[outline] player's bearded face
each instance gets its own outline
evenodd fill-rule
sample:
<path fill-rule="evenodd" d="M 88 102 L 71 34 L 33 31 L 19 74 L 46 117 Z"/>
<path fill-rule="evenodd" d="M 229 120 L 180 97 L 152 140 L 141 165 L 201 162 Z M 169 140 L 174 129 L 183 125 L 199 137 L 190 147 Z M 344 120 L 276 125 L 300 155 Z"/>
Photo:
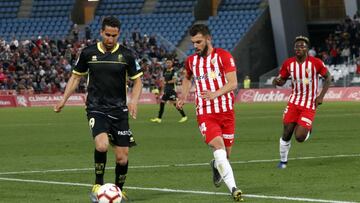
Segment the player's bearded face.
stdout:
<path fill-rule="evenodd" d="M 111 51 L 114 47 L 116 44 L 118 40 L 119 34 L 120 32 L 118 28 L 116 27 L 105 26 L 105 29 L 100 32 L 101 35 L 103 40 L 102 41 L 103 45 L 106 50 L 107 51 Z"/>
<path fill-rule="evenodd" d="M 295 44 L 294 48 L 296 57 L 302 58 L 302 57 L 306 56 L 308 52 L 308 48 L 307 44 L 303 41 L 297 41 Z"/>
<path fill-rule="evenodd" d="M 193 43 L 195 50 L 196 53 L 201 56 L 206 56 L 209 49 L 210 38 L 209 36 L 205 36 L 199 33 L 199 34 L 196 35 L 190 38 Z"/>

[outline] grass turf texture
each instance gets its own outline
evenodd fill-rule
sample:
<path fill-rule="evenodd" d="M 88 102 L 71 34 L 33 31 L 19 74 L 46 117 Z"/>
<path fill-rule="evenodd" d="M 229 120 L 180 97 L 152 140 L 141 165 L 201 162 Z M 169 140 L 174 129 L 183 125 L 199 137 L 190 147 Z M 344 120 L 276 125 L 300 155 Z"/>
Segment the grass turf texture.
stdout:
<path fill-rule="evenodd" d="M 278 141 L 282 131 L 282 114 L 285 104 L 281 103 L 236 104 L 236 139 L 231 159 L 237 184 L 244 191 L 246 202 L 296 202 L 291 200 L 282 200 L 270 199 L 274 196 L 345 201 L 360 201 L 360 159 L 359 134 L 360 112 L 359 103 L 332 103 L 328 102 L 320 106 L 315 119 L 312 137 L 305 143 L 297 143 L 293 140 L 289 158 L 314 157 L 313 159 L 290 160 L 287 169 L 281 170 L 276 168 L 278 156 Z M 8 203 L 23 202 L 45 203 L 52 202 L 89 202 L 88 194 L 94 179 L 93 170 L 93 145 L 84 109 L 80 107 L 67 107 L 59 114 L 54 114 L 50 108 L 14 108 L 0 109 L 0 127 L 1 131 L 0 154 L 0 202 Z M 130 167 L 125 188 L 128 186 L 127 192 L 133 202 L 232 202 L 230 196 L 224 195 L 188 193 L 191 191 L 200 191 L 228 193 L 226 186 L 215 188 L 212 184 L 211 170 L 208 163 L 213 158 L 210 149 L 204 144 L 196 123 L 193 105 L 189 104 L 184 107 L 189 118 L 188 122 L 179 124 L 180 114 L 170 105 L 166 105 L 162 124 L 152 123 L 148 120 L 157 116 L 159 105 L 140 105 L 137 120 L 130 120 L 130 125 L 139 146 L 130 149 Z M 84 185 L 63 185 L 44 183 L 10 181 L 1 178 L 79 183 Z M 33 173 L 23 173 L 3 174 L 6 172 L 55 170 L 53 169 L 80 169 L 82 170 Z M 105 182 L 113 182 L 114 176 L 113 168 L 106 169 Z M 109 150 L 107 167 L 115 167 L 113 153 Z M 171 192 L 156 190 L 148 190 L 148 188 L 165 188 L 187 191 L 179 192 Z M 237 163 L 252 160 L 270 160 L 248 163 Z M 338 155 L 354 155 L 356 156 L 334 157 Z M 196 164 L 194 165 L 177 165 L 179 164 Z M 265 198 L 258 197 L 263 194 Z"/>

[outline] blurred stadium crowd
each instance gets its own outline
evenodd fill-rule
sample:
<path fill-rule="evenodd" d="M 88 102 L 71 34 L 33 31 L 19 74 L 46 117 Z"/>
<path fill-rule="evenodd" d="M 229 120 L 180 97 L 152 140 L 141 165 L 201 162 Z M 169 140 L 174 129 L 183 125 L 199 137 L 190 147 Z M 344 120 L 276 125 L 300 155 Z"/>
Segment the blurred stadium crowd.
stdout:
<path fill-rule="evenodd" d="M 63 92 L 67 82 L 71 74 L 71 70 L 75 63 L 80 52 L 84 47 L 97 42 L 97 40 L 82 40 L 70 39 L 54 40 L 47 37 L 39 37 L 20 41 L 15 38 L 8 42 L 0 38 L 0 89 L 5 90 L 16 90 L 19 94 L 48 93 L 54 93 Z M 174 54 L 167 51 L 164 48 L 157 46 L 155 37 L 141 36 L 138 32 L 133 32 L 131 41 L 123 41 L 124 45 L 133 50 L 135 55 L 137 55 L 140 64 L 144 71 L 143 81 L 145 89 L 149 91 L 155 88 L 160 88 L 162 84 L 161 79 L 162 72 L 164 65 L 164 60 L 168 57 L 174 58 Z M 86 79 L 84 78 L 80 85 L 78 92 L 86 92 Z M 175 69 L 180 70 L 181 64 L 175 58 Z"/>
<path fill-rule="evenodd" d="M 330 35 L 325 39 L 325 47 L 313 47 L 310 51 L 310 55 L 317 56 L 323 60 L 325 64 L 330 65 L 334 65 L 346 63 L 350 63 L 350 61 L 357 61 L 357 64 L 360 64 L 360 60 L 359 56 L 360 52 L 360 14 L 356 14 L 352 17 L 347 16 L 341 24 L 337 25 L 333 33 L 328 34 Z"/>
<path fill-rule="evenodd" d="M 0 60 L 0 90 L 13 90 L 20 94 L 47 93 L 63 92 L 70 75 L 71 71 L 82 48 L 98 41 L 102 15 L 112 15 L 117 16 L 125 22 L 122 26 L 122 32 L 119 39 L 121 43 L 131 49 L 137 56 L 140 64 L 144 71 L 143 81 L 145 90 L 159 89 L 162 85 L 161 78 L 165 58 L 171 57 L 175 59 L 175 69 L 178 70 L 179 84 L 181 80 L 182 61 L 175 58 L 175 49 L 186 35 L 186 31 L 191 24 L 196 23 L 193 13 L 197 0 L 157 0 L 152 12 L 143 12 L 147 0 L 101 0 L 94 14 L 94 20 L 87 24 L 84 32 L 69 18 L 70 12 L 75 4 L 75 0 L 34 0 L 31 7 L 31 12 L 27 17 L 19 18 L 23 5 L 20 0 L 5 0 L 0 2 Z M 343 78 L 354 70 L 349 71 L 347 64 L 357 64 L 357 77 L 360 73 L 360 15 L 356 14 L 351 17 L 346 17 L 328 36 L 323 39 L 323 46 L 311 47 L 309 54 L 321 58 L 330 68 L 336 80 Z M 221 47 L 231 51 L 264 11 L 263 0 L 222 0 L 217 9 L 217 15 L 209 17 L 208 24 L 213 34 L 213 42 L 216 47 Z M 84 78 L 77 92 L 86 92 L 86 78 Z M 184 55 L 192 53 L 191 48 L 187 48 Z M 169 46 L 163 45 L 166 40 Z M 353 79 L 358 79 L 360 85 L 360 76 Z"/>
<path fill-rule="evenodd" d="M 99 31 L 102 17 L 108 15 L 118 16 L 123 22 L 122 31 L 119 40 L 126 46 L 135 52 L 144 71 L 143 81 L 145 90 L 149 91 L 161 88 L 162 83 L 160 79 L 162 74 L 164 58 L 169 57 L 175 58 L 173 53 L 175 48 L 186 35 L 186 30 L 195 22 L 194 11 L 197 0 L 159 0 L 155 1 L 137 0 L 100 0 L 94 12 L 93 20 L 86 24 L 85 34 L 71 19 L 71 11 L 78 5 L 76 0 L 33 0 L 31 4 L 24 4 L 25 1 L 15 0 L 0 1 L 0 39 L 0 89 L 7 90 L 15 90 L 19 93 L 54 93 L 63 91 L 70 74 L 71 70 L 81 49 L 99 39 Z M 260 8 L 261 0 L 223 0 L 218 8 L 219 14 L 209 20 L 209 26 L 214 32 L 214 43 L 218 46 L 231 50 L 262 12 Z M 79 92 L 84 92 L 86 88 L 85 78 L 80 85 Z M 223 19 L 233 25 L 231 30 L 224 26 Z M 181 63 L 175 59 L 175 68 L 180 71 Z M 154 6 L 148 6 L 150 2 L 155 2 Z M 24 12 L 27 6 L 29 13 Z M 191 54 L 189 48 L 187 54 Z M 92 40 L 90 36 L 92 32 Z"/>

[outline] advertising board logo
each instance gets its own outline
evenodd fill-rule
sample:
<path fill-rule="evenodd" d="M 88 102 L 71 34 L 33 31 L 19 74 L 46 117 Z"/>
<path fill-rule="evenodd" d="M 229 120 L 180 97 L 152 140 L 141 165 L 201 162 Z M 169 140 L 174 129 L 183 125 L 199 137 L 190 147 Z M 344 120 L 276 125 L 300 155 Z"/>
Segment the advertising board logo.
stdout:
<path fill-rule="evenodd" d="M 26 96 L 18 96 L 16 97 L 17 99 L 17 103 L 19 106 L 23 106 L 24 107 L 29 106 L 27 105 L 27 101 L 25 97 Z"/>
<path fill-rule="evenodd" d="M 351 92 L 353 93 L 349 94 L 348 98 L 358 101 L 360 100 L 360 91 L 354 91 L 356 92 Z"/>
<path fill-rule="evenodd" d="M 254 90 L 248 90 L 244 92 L 241 96 L 241 101 L 246 102 L 250 102 L 254 100 L 254 97 L 256 93 Z"/>

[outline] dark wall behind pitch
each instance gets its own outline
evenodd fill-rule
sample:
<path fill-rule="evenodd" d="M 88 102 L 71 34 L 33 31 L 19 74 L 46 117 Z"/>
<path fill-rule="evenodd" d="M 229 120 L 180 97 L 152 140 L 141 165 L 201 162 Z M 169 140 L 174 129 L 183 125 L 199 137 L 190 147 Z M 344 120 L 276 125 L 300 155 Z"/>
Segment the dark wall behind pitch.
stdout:
<path fill-rule="evenodd" d="M 259 76 L 277 67 L 277 63 L 273 35 L 270 16 L 268 7 L 265 10 L 248 32 L 235 47 L 232 53 L 236 63 L 238 70 L 237 77 L 238 75 L 238 82 L 241 83 L 246 75 L 250 76 L 252 82 L 256 82 L 259 80 Z"/>
<path fill-rule="evenodd" d="M 293 43 L 296 36 L 301 35 L 308 36 L 308 33 L 306 24 L 305 13 L 303 4 L 303 0 L 270 0 L 269 3 L 270 13 L 272 25 L 274 39 L 277 59 L 278 64 L 280 64 L 287 58 L 293 55 Z"/>

